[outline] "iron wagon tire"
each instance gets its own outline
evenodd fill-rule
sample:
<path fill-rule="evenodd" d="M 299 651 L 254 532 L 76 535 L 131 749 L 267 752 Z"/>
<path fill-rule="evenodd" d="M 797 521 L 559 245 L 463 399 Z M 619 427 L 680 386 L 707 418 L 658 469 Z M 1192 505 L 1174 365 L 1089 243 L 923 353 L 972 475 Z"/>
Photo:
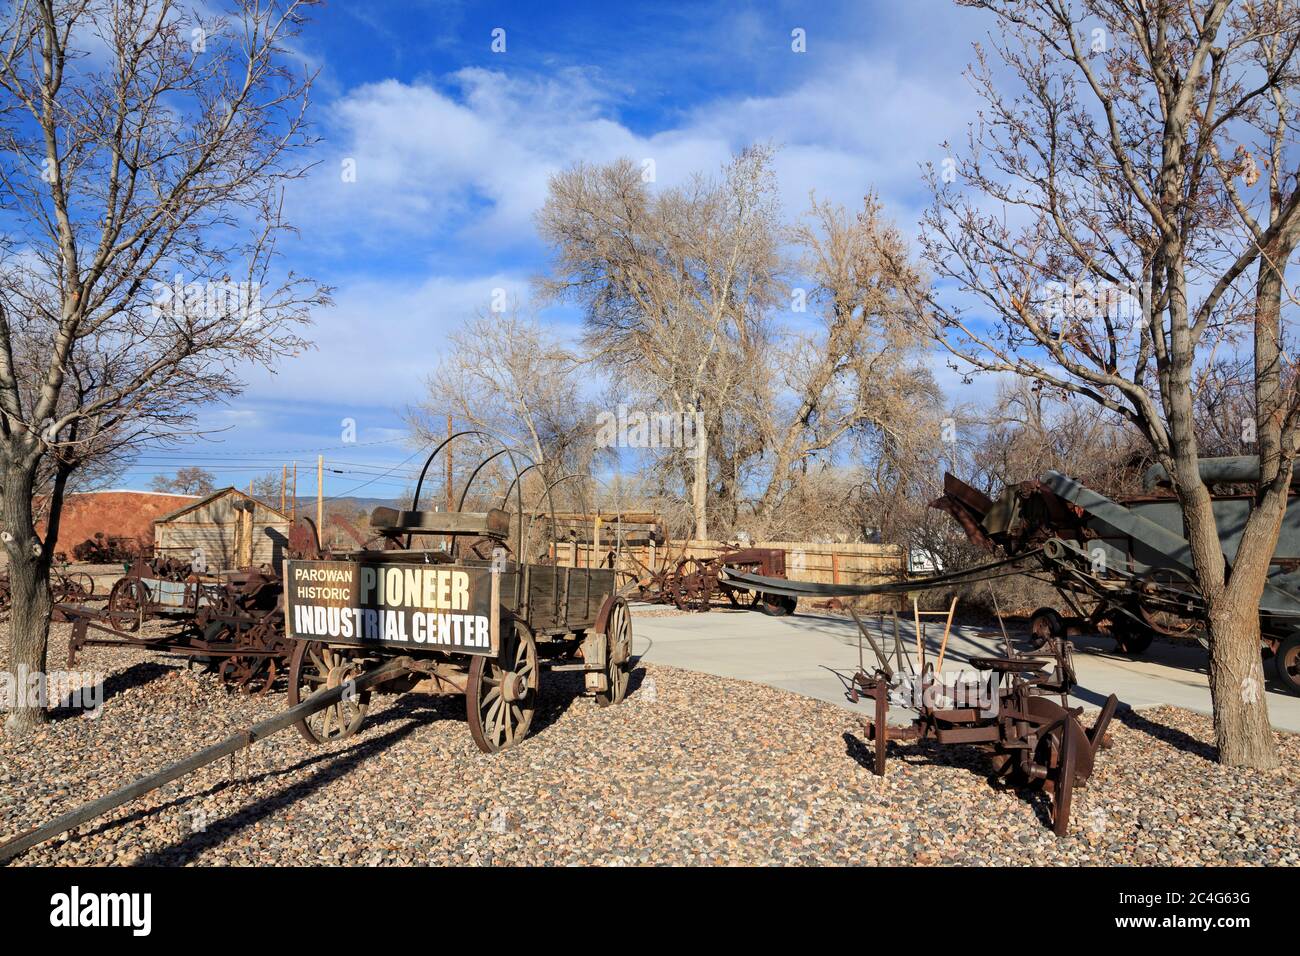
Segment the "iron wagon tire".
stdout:
<path fill-rule="evenodd" d="M 1035 648 L 1040 648 L 1051 639 L 1064 637 L 1065 633 L 1064 619 L 1056 609 L 1044 606 L 1034 611 L 1029 620 L 1029 629 L 1032 639 L 1032 643 Z"/>
<path fill-rule="evenodd" d="M 598 706 L 603 707 L 619 704 L 625 699 L 630 681 L 632 654 L 632 634 L 631 613 L 626 601 L 620 597 L 615 600 L 610 610 L 606 625 L 606 666 L 607 690 L 595 694 Z"/>
<path fill-rule="evenodd" d="M 313 693 L 328 686 L 335 686 L 362 673 L 365 664 L 348 660 L 348 654 L 318 641 L 299 640 L 290 656 L 287 701 L 289 707 L 296 706 Z M 364 722 L 370 698 L 369 692 L 362 692 L 353 700 L 344 700 L 315 714 L 298 721 L 293 725 L 303 739 L 313 745 L 346 739 L 356 733 Z M 317 727 L 309 723 L 319 717 Z"/>
<path fill-rule="evenodd" d="M 1300 630 L 1292 633 L 1279 644 L 1278 649 L 1273 658 L 1276 674 L 1279 681 L 1290 694 L 1300 696 Z"/>
<path fill-rule="evenodd" d="M 786 616 L 794 613 L 797 606 L 797 598 L 785 595 L 772 595 L 763 594 L 757 605 L 764 614 L 771 616 Z"/>
<path fill-rule="evenodd" d="M 472 739 L 483 753 L 496 753 L 514 746 L 526 737 L 533 719 L 540 687 L 540 671 L 535 640 L 530 630 L 522 621 L 515 620 L 512 627 L 502 629 L 502 645 L 497 656 L 476 655 L 471 658 L 465 692 L 467 718 Z"/>
<path fill-rule="evenodd" d="M 1127 621 L 1122 618 L 1112 625 L 1111 633 L 1116 642 L 1116 650 L 1129 656 L 1138 657 L 1148 649 L 1154 638 L 1154 634 L 1150 629 L 1133 622 Z"/>
<path fill-rule="evenodd" d="M 138 631 L 144 621 L 144 604 L 147 599 L 147 588 L 139 578 L 128 576 L 120 579 L 114 584 L 110 592 L 107 603 L 108 615 L 113 626 L 123 631 L 130 632 Z"/>

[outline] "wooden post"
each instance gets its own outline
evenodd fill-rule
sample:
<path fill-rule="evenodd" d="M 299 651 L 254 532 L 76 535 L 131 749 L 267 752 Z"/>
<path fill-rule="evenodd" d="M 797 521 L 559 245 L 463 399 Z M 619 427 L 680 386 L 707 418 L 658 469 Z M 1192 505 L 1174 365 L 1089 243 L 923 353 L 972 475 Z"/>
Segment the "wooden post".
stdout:
<path fill-rule="evenodd" d="M 449 513 L 454 509 L 453 490 L 453 461 L 452 444 L 447 444 L 446 449 L 446 509 Z M 453 422 L 450 412 L 447 416 L 447 437 L 450 438 L 453 433 Z"/>
<path fill-rule="evenodd" d="M 453 433 L 453 424 L 452 415 L 448 412 L 446 421 L 448 442 L 445 448 L 446 459 L 445 466 L 446 476 L 445 480 L 446 490 L 446 511 L 451 512 L 454 508 L 453 496 L 454 492 L 453 479 L 453 449 L 450 440 Z M 451 555 L 454 544 L 454 538 L 449 535 L 444 538 L 444 550 Z M 518 556 L 517 560 L 524 561 L 523 556 Z M 519 518 L 522 528 L 522 514 Z"/>
<path fill-rule="evenodd" d="M 296 523 L 297 491 L 297 464 L 295 459 L 293 465 L 292 500 L 291 523 Z"/>
<path fill-rule="evenodd" d="M 837 551 L 831 550 L 832 572 L 833 583 L 836 584 L 840 583 L 840 572 L 839 555 Z"/>
<path fill-rule="evenodd" d="M 316 518 L 317 534 L 320 535 L 323 528 L 323 455 L 318 455 L 317 488 L 317 497 Z"/>

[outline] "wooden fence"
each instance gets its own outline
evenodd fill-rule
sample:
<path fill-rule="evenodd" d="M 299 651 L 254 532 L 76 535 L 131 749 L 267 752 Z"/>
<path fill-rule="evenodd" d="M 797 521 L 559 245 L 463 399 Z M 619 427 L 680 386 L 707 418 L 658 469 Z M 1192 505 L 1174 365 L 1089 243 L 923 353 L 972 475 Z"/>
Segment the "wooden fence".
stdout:
<path fill-rule="evenodd" d="M 878 584 L 906 579 L 907 556 L 902 546 L 877 544 L 771 541 L 758 541 L 749 546 L 760 548 L 777 548 L 785 551 L 787 575 L 791 580 L 821 583 Z M 667 564 L 674 564 L 682 557 L 712 557 L 735 547 L 724 542 L 693 540 L 671 540 L 661 545 L 624 545 L 617 553 L 616 569 L 640 576 L 649 568 L 658 569 Z M 570 567 L 609 566 L 615 553 L 609 543 L 598 546 L 576 542 L 561 542 L 556 547 L 557 564 Z M 900 596 L 874 595 L 854 601 L 855 606 L 869 610 L 903 609 L 905 602 Z"/>

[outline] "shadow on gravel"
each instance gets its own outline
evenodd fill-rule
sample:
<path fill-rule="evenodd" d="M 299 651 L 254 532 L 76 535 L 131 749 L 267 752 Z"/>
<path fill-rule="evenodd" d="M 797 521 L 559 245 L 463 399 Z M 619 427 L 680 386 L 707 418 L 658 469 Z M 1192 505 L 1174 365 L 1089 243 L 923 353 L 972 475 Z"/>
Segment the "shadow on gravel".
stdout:
<path fill-rule="evenodd" d="M 988 754 L 974 746 L 943 745 L 927 740 L 907 743 L 895 741 L 888 746 L 889 761 L 901 760 L 914 767 L 923 766 L 950 767 L 967 771 L 981 780 L 980 786 L 989 786 L 998 790 L 1012 790 L 1032 808 L 1040 823 L 1051 829 L 1050 800 L 1040 789 L 1010 786 L 990 773 Z M 874 747 L 851 733 L 845 731 L 842 736 L 846 745 L 846 754 L 870 774 L 874 765 Z M 887 761 L 886 776 L 889 770 Z"/>
<path fill-rule="evenodd" d="M 131 689 L 145 685 L 173 671 L 175 667 L 151 661 L 147 661 L 134 664 L 122 671 L 111 674 L 103 682 L 101 704 Z M 73 706 L 71 694 L 49 711 L 49 720 L 56 721 L 82 716 L 88 710 L 83 706 Z"/>
<path fill-rule="evenodd" d="M 1196 755 L 1210 762 L 1217 762 L 1218 756 L 1217 746 L 1199 740 L 1183 731 L 1158 722 L 1143 714 L 1132 710 L 1116 713 L 1115 720 L 1131 728 L 1155 739 L 1169 744 L 1180 751 Z"/>
<path fill-rule="evenodd" d="M 230 788 L 249 783 L 257 783 L 318 765 L 310 778 L 289 785 L 276 794 L 261 799 L 227 817 L 214 821 L 202 831 L 191 833 L 175 845 L 143 855 L 134 865 L 143 867 L 181 865 L 189 862 L 202 851 L 219 845 L 235 833 L 289 807 L 297 801 L 346 775 L 359 763 L 389 748 L 426 723 L 425 719 L 413 712 L 424 703 L 413 698 L 409 707 L 403 699 L 390 708 L 374 723 L 378 725 L 405 717 L 408 721 L 382 735 L 359 742 L 342 751 L 317 753 L 295 764 L 248 778 L 219 784 L 199 793 L 174 800 L 150 811 L 137 813 L 91 832 L 123 825 L 148 816 L 154 816 Z"/>

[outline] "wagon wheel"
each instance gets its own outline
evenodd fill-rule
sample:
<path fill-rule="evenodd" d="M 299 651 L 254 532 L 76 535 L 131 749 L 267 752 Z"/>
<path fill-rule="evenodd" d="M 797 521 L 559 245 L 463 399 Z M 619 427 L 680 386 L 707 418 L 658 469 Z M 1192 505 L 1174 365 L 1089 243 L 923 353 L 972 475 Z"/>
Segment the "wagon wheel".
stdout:
<path fill-rule="evenodd" d="M 366 668 L 366 661 L 361 652 L 352 649 L 335 647 L 316 641 L 299 640 L 290 658 L 287 700 L 289 707 L 295 706 L 319 690 L 337 687 L 362 675 Z M 345 739 L 357 732 L 365 718 L 370 698 L 369 691 L 344 696 L 340 701 L 296 722 L 294 726 L 308 743 L 317 744 Z"/>
<path fill-rule="evenodd" d="M 466 703 L 469 728 L 475 743 L 484 753 L 494 753 L 514 745 L 526 737 L 534 714 L 540 679 L 535 639 L 523 621 L 515 621 L 512 628 L 503 628 L 502 645 L 496 658 L 477 654 L 471 660 L 466 689 Z"/>
<path fill-rule="evenodd" d="M 1042 696 L 1028 696 L 1026 700 L 1026 711 L 1041 728 L 1051 728 L 1040 734 L 1034 753 L 1034 762 L 1047 769 L 1047 777 L 1036 784 L 1051 797 L 1051 812 L 1054 832 L 1059 836 L 1067 832 L 1073 790 L 1076 785 L 1082 785 L 1091 775 L 1093 767 L 1093 753 L 1085 732 L 1073 715 L 1062 706 Z"/>
<path fill-rule="evenodd" d="M 626 601 L 620 597 L 613 602 L 607 621 L 606 630 L 607 644 L 606 648 L 607 662 L 606 668 L 607 690 L 596 694 L 597 704 L 602 707 L 620 703 L 625 699 L 630 680 L 632 661 L 632 634 L 631 615 Z"/>
<path fill-rule="evenodd" d="M 1197 612 L 1200 601 L 1200 594 L 1191 576 L 1176 568 L 1152 568 L 1142 573 L 1137 580 L 1140 590 L 1155 600 L 1157 606 L 1154 610 L 1146 601 L 1139 602 L 1137 609 L 1142 618 L 1151 630 L 1171 636 L 1184 636 L 1201 625 Z"/>
<path fill-rule="evenodd" d="M 678 564 L 675 571 L 668 576 L 666 582 L 668 592 L 674 605 L 680 610 L 689 610 L 689 592 L 687 584 L 688 573 L 686 567 L 688 563 L 687 559 L 682 559 Z"/>
<path fill-rule="evenodd" d="M 797 605 L 797 598 L 786 595 L 764 594 L 759 595 L 760 601 L 756 603 L 761 611 L 770 616 L 785 616 L 793 613 Z"/>
<path fill-rule="evenodd" d="M 219 677 L 231 688 L 252 696 L 260 696 L 266 693 L 275 682 L 279 672 L 275 659 L 267 656 L 233 655 L 223 661 L 219 669 Z"/>
<path fill-rule="evenodd" d="M 1145 652 L 1153 641 L 1155 632 L 1149 627 L 1118 612 L 1110 628 L 1111 636 L 1116 640 L 1116 651 L 1132 656 L 1137 656 Z"/>
<path fill-rule="evenodd" d="M 58 576 L 55 599 L 57 603 L 84 602 L 94 595 L 94 580 L 90 575 L 83 572 L 72 573 Z"/>
<path fill-rule="evenodd" d="M 724 584 L 722 590 L 733 608 L 744 609 L 753 609 L 759 606 L 762 595 L 758 592 L 741 589 Z"/>
<path fill-rule="evenodd" d="M 139 629 L 144 619 L 144 608 L 147 601 L 147 588 L 138 577 L 128 576 L 117 581 L 110 592 L 107 606 L 110 619 L 116 628 L 133 633 Z"/>
<path fill-rule="evenodd" d="M 1279 680 L 1290 693 L 1300 695 L 1300 631 L 1294 631 L 1279 643 L 1274 659 L 1275 670 Z"/>

